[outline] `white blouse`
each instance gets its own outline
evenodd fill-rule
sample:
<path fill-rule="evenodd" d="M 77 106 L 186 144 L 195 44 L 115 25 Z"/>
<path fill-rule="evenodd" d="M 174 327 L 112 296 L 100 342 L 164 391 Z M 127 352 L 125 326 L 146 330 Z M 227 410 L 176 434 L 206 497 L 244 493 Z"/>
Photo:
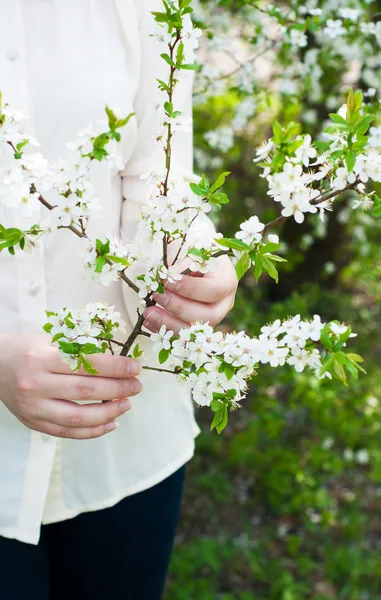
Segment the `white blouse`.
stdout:
<path fill-rule="evenodd" d="M 92 223 L 90 235 L 118 235 L 121 229 L 124 237 L 133 238 L 146 186 L 140 175 L 157 163 L 158 146 L 152 133 L 155 120 L 156 77 L 165 77 L 166 67 L 159 55 L 162 50 L 150 35 L 156 27 L 150 11 L 162 8 L 161 0 L 0 0 L 0 88 L 5 100 L 31 117 L 31 129 L 42 144 L 42 150 L 50 161 L 64 155 L 65 144 L 91 121 L 103 120 L 105 103 L 127 114 L 134 110 L 136 115 L 124 130 L 122 148 L 126 167 L 123 173 L 113 172 L 101 163 L 92 176 L 103 210 L 103 218 Z M 194 451 L 194 438 L 198 432 L 189 395 L 170 375 L 153 373 L 143 377 L 143 392 L 132 400 L 132 410 L 120 418 L 120 428 L 102 438 L 83 441 L 58 439 L 29 430 L 0 403 L 0 535 L 33 544 L 38 544 L 41 524 L 68 519 L 80 513 L 111 506 L 124 497 L 151 487 L 171 474 L 190 459 Z M 0 254 L 0 333 L 39 331 L 45 320 L 45 310 L 56 310 L 66 306 L 77 308 L 94 301 L 108 302 L 122 313 L 129 326 L 135 318 L 137 303 L 134 293 L 118 284 L 105 288 L 96 283 L 85 283 L 82 274 L 81 241 L 67 231 L 60 231 L 37 253 Z M 183 132 L 175 139 L 174 168 L 185 177 L 192 178 L 192 142 L 190 134 Z M 185 71 L 180 102 L 184 114 L 191 114 L 192 75 Z M 0 222 L 23 225 L 17 216 L 4 209 L 0 214 Z M 150 361 L 150 341 L 144 337 L 142 344 L 146 350 L 146 364 Z M 197 224 L 197 233 L 211 231 L 210 224 Z"/>

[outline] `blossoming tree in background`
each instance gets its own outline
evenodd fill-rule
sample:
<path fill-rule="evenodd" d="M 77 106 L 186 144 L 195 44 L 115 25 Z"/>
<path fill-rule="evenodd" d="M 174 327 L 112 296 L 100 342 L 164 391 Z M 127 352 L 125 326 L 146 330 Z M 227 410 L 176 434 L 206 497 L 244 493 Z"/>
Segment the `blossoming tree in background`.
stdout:
<path fill-rule="evenodd" d="M 144 329 L 143 307 L 153 306 L 168 282 L 180 281 L 185 272 L 207 273 L 219 257 L 226 255 L 234 262 L 239 280 L 251 269 L 257 281 L 264 272 L 278 282 L 278 264 L 286 261 L 278 235 L 272 231 L 285 220 L 292 219 L 299 224 L 309 215 L 319 215 L 322 222 L 335 207 L 336 199 L 349 192 L 355 195 L 355 207 L 369 207 L 376 218 L 381 213 L 381 205 L 375 187 L 381 180 L 380 134 L 373 124 L 376 106 L 372 101 L 374 94 L 348 91 L 345 104 L 331 114 L 322 136 L 314 139 L 295 121 L 284 127 L 277 121 L 273 124 L 273 135 L 257 149 L 252 148 L 252 156 L 268 188 L 268 194 L 279 208 L 279 216 L 267 222 L 255 213 L 241 224 L 233 238 L 220 234 L 199 243 L 189 243 L 188 235 L 195 221 L 213 209 L 221 209 L 229 200 L 221 190 L 229 173 L 223 171 L 213 182 L 203 175 L 197 183 L 186 183 L 172 168 L 172 140 L 178 130 L 189 125 L 175 105 L 181 70 L 199 70 L 194 54 L 202 31 L 190 23 L 191 0 L 163 0 L 163 12 L 154 13 L 153 32 L 163 43 L 162 58 L 168 66 L 168 78 L 158 82 L 162 100 L 158 110 L 162 120 L 158 143 L 162 148 L 163 163 L 148 176 L 147 205 L 143 208 L 136 238 L 130 245 L 121 239 L 91 239 L 87 231 L 89 220 L 96 217 L 98 207 L 89 176 L 90 165 L 96 161 L 108 161 L 110 168 L 122 169 L 117 149 L 124 127 L 133 115 L 123 118 L 107 108 L 107 130 L 100 133 L 89 126 L 69 148 L 72 154 L 58 166 L 48 165 L 42 155 L 32 149 L 39 143 L 25 133 L 22 118 L 5 104 L 0 111 L 0 141 L 7 151 L 0 167 L 0 204 L 17 209 L 32 217 L 43 204 L 43 218 L 26 230 L 0 225 L 0 250 L 15 253 L 35 249 L 52 230 L 67 229 L 83 240 L 84 266 L 87 275 L 103 285 L 111 285 L 120 280 L 134 290 L 141 299 L 142 307 L 132 332 L 121 343 L 122 317 L 110 307 L 95 303 L 80 310 L 63 309 L 58 313 L 48 313 L 48 322 L 44 327 L 60 350 L 62 357 L 75 371 L 82 366 L 92 375 L 91 354 L 110 351 L 141 358 L 145 369 L 169 372 L 191 387 L 196 404 L 210 406 L 214 414 L 213 425 L 219 433 L 226 426 L 229 409 L 237 408 L 245 395 L 248 383 L 262 363 L 275 367 L 288 363 L 300 372 L 309 367 L 312 376 L 329 379 L 335 377 L 346 383 L 348 374 L 357 377 L 362 357 L 347 351 L 346 344 L 353 335 L 351 327 L 336 321 L 325 323 L 316 315 L 310 320 L 302 320 L 298 315 L 263 326 L 258 337 L 250 337 L 244 332 L 221 333 L 206 323 L 196 323 L 176 335 L 163 327 L 159 333 L 149 335 Z M 264 22 L 258 21 L 256 37 L 239 30 L 241 44 L 246 45 L 241 63 L 233 50 L 232 59 L 239 62 L 233 72 L 215 75 L 208 64 L 201 74 L 209 93 L 215 86 L 232 85 L 243 98 L 237 105 L 232 125 L 204 134 L 209 146 L 228 149 L 236 129 L 246 128 L 258 102 L 265 102 L 266 93 L 250 79 L 258 54 L 277 49 L 285 67 L 294 68 L 310 59 L 294 60 L 311 31 L 323 36 L 325 52 L 337 36 L 357 34 L 356 10 L 341 15 L 341 19 L 329 19 L 315 6 L 283 10 L 272 7 L 264 9 L 254 3 L 241 2 L 251 28 L 256 14 L 263 15 Z M 139 336 L 151 337 L 158 360 L 156 364 L 145 364 L 139 344 Z M 380 32 L 373 32 L 370 21 L 366 33 L 373 42 Z M 137 277 L 132 278 L 130 268 L 143 265 Z M 203 16 L 201 4 L 195 17 Z M 270 77 L 278 81 L 276 70 Z M 206 101 L 205 90 L 199 95 Z M 252 96 L 255 86 L 258 98 Z"/>

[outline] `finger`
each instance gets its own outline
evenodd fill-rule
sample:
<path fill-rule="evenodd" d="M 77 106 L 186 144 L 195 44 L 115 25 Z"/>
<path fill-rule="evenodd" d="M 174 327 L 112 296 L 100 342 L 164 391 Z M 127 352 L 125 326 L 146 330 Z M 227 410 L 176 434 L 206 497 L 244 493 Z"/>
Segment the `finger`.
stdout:
<path fill-rule="evenodd" d="M 88 401 L 111 400 L 121 397 L 128 397 L 136 395 L 141 392 L 142 387 L 140 381 L 135 378 L 121 379 L 94 377 L 86 377 L 74 374 L 66 375 L 48 373 L 41 377 L 39 387 L 39 393 L 46 398 L 56 398 L 66 400 Z"/>
<path fill-rule="evenodd" d="M 139 375 L 141 371 L 141 367 L 138 361 L 121 356 L 117 356 L 109 354 L 95 354 L 87 357 L 97 372 L 97 376 L 111 378 L 127 378 Z M 71 368 L 63 362 L 58 349 L 52 347 L 52 352 L 48 354 L 46 359 L 45 368 L 52 373 L 73 374 Z M 77 374 L 88 376 L 89 374 L 81 367 Z"/>
<path fill-rule="evenodd" d="M 59 438 L 75 439 L 82 440 L 98 438 L 111 432 L 118 428 L 118 424 L 114 421 L 107 424 L 94 427 L 73 428 L 56 425 L 47 421 L 40 421 L 38 424 L 39 430 L 43 433 Z"/>
<path fill-rule="evenodd" d="M 187 323 L 192 323 L 197 321 L 208 322 L 215 324 L 225 316 L 224 311 L 224 306 L 225 301 L 215 304 L 209 304 L 201 302 L 193 301 L 168 291 L 163 294 L 157 294 L 153 297 L 157 304 L 179 319 Z"/>
<path fill-rule="evenodd" d="M 42 420 L 50 422 L 55 425 L 62 427 L 72 428 L 83 428 L 103 425 L 113 421 L 131 408 L 130 401 L 126 398 L 120 401 L 101 403 L 96 403 L 81 405 L 71 401 L 56 399 L 41 399 L 37 417 Z"/>
<path fill-rule="evenodd" d="M 226 264 L 225 260 L 223 264 L 217 270 L 205 274 L 204 277 L 193 277 L 190 275 L 183 275 L 180 281 L 172 283 L 169 282 L 165 284 L 166 289 L 186 298 L 200 302 L 211 303 L 216 303 L 222 300 L 226 297 L 235 292 L 237 285 L 237 277 L 229 260 Z"/>
<path fill-rule="evenodd" d="M 187 323 L 175 317 L 166 311 L 158 307 L 151 307 L 144 312 L 145 319 L 144 325 L 147 329 L 154 333 L 158 331 L 164 323 L 165 327 L 166 325 L 167 330 L 171 330 L 177 333 L 182 329 L 189 327 L 189 323 Z"/>

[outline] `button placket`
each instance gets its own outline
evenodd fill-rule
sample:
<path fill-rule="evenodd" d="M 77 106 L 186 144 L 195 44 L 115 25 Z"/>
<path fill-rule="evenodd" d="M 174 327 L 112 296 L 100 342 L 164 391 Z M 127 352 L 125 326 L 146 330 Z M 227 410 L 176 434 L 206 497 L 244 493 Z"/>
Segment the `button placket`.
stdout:
<path fill-rule="evenodd" d="M 8 60 L 12 62 L 16 60 L 18 58 L 19 54 L 18 50 L 16 48 L 10 47 L 6 50 L 5 54 Z"/>
<path fill-rule="evenodd" d="M 41 288 L 41 284 L 34 280 L 30 280 L 32 281 L 29 281 L 28 289 L 29 293 L 31 296 L 35 296 L 39 292 Z"/>

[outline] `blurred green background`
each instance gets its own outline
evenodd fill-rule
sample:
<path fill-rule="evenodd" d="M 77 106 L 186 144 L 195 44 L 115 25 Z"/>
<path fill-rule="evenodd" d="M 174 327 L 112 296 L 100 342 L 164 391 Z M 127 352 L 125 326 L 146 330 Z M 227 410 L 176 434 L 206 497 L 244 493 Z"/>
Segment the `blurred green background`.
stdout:
<path fill-rule="evenodd" d="M 258 286 L 250 274 L 242 281 L 234 311 L 223 327 L 257 333 L 266 322 L 297 313 L 309 318 L 318 312 L 325 320 L 338 318 L 351 324 L 358 337 L 350 343 L 364 358 L 367 375 L 345 387 L 338 383 L 321 383 L 288 368 L 261 368 L 242 409 L 231 415 L 230 424 L 221 436 L 209 432 L 210 414 L 206 409 L 197 412 L 202 431 L 197 441 L 197 455 L 189 466 L 181 520 L 165 600 L 375 600 L 381 598 L 381 391 L 380 368 L 381 346 L 381 221 L 351 209 L 351 197 L 342 198 L 324 225 L 314 216 L 301 226 L 288 222 L 279 232 L 289 262 L 281 269 L 279 285 L 264 276 Z M 270 4 L 245 1 L 197 2 L 195 18 L 206 33 L 201 55 L 207 58 L 209 73 L 230 61 L 234 74 L 230 79 L 222 69 L 222 87 L 200 74 L 195 94 L 196 171 L 213 177 L 223 169 L 233 172 L 225 188 L 232 202 L 214 217 L 220 230 L 233 236 L 243 220 L 256 213 L 264 223 L 278 215 L 278 208 L 267 195 L 266 185 L 253 161 L 256 146 L 269 137 L 275 117 L 283 124 L 296 119 L 311 136 L 318 136 L 330 111 L 342 105 L 349 83 L 369 94 L 372 102 L 378 102 L 381 88 L 378 41 L 353 28 L 360 27 L 361 18 L 377 24 L 379 7 L 376 2 L 290 2 L 282 10 L 295 9 L 269 56 L 253 60 L 269 36 L 276 37 L 278 17 L 266 17 L 262 9 Z M 324 10 L 322 18 L 338 18 L 338 7 L 353 7 L 363 12 L 355 24 L 344 19 L 348 34 L 332 41 L 322 36 L 318 16 L 306 27 L 307 46 L 290 45 L 286 31 L 305 19 L 304 4 Z M 211 129 L 219 132 L 217 142 L 206 133 Z M 239 64 L 247 73 L 243 86 Z"/>

